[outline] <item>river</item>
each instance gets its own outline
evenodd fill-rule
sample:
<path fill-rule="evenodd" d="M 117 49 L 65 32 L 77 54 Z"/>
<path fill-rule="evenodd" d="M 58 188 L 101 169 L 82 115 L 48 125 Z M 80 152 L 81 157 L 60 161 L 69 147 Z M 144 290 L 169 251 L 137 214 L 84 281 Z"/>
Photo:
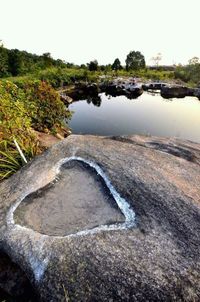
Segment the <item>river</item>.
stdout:
<path fill-rule="evenodd" d="M 74 134 L 114 135 L 121 135 L 140 134 L 161 136 L 170 137 L 176 137 L 189 140 L 200 143 L 200 101 L 194 97 L 187 97 L 180 99 L 164 99 L 157 93 L 152 93 L 144 92 L 141 96 L 136 99 L 129 99 L 125 96 L 119 96 L 115 97 L 109 96 L 104 93 L 99 94 L 99 98 L 77 101 L 72 103 L 68 108 L 74 112 L 69 125 Z"/>

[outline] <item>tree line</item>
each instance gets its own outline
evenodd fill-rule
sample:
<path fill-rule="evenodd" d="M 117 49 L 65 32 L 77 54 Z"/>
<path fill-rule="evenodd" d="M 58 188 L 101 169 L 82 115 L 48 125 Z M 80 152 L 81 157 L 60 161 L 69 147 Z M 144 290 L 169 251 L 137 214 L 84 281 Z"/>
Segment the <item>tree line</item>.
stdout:
<path fill-rule="evenodd" d="M 26 51 L 21 51 L 17 49 L 11 49 L 11 50 L 4 47 L 2 43 L 0 43 L 0 77 L 16 76 L 34 72 L 40 70 L 55 66 L 56 67 L 66 67 L 67 65 L 61 60 L 55 60 L 51 57 L 50 53 L 44 53 L 44 54 L 40 56 L 38 55 L 32 54 Z"/>
<path fill-rule="evenodd" d="M 52 67 L 69 68 L 78 68 L 87 69 L 90 71 L 101 71 L 120 70 L 124 68 L 118 57 L 114 60 L 113 64 L 103 65 L 99 65 L 97 60 L 90 61 L 87 65 L 83 64 L 79 66 L 72 63 L 68 63 L 59 59 L 56 60 L 52 58 L 50 53 L 45 53 L 42 55 L 38 55 L 32 54 L 26 51 L 21 51 L 17 49 L 8 49 L 4 47 L 2 43 L 0 43 L 0 78 L 5 77 L 23 75 L 30 73 L 32 73 Z M 131 51 L 127 56 L 125 70 L 137 70 L 145 68 L 145 59 L 143 55 L 138 51 Z"/>
<path fill-rule="evenodd" d="M 123 67 L 119 59 L 120 58 L 116 58 L 113 63 L 114 64 L 103 65 L 99 65 L 97 60 L 89 61 L 91 62 L 87 64 L 88 69 L 91 71 L 95 71 L 99 70 L 104 71 L 116 70 L 121 70 L 125 68 L 128 71 L 133 70 L 137 70 L 144 69 L 146 66 L 145 58 L 143 54 L 139 51 L 131 51 L 127 56 L 125 61 L 126 63 L 125 67 Z M 84 67 L 86 67 L 86 65 L 81 65 Z"/>
<path fill-rule="evenodd" d="M 168 70 L 173 72 L 173 77 L 181 80 L 185 82 L 189 82 L 194 83 L 200 85 L 200 61 L 198 57 L 195 57 L 190 60 L 187 65 L 169 66 L 158 66 L 161 59 L 161 53 L 151 59 L 155 62 L 155 65 L 147 68 L 144 55 L 139 51 L 131 51 L 127 54 L 125 62 L 125 66 L 123 66 L 117 57 L 112 64 L 100 65 L 97 60 L 93 60 L 86 64 L 77 65 L 58 59 L 56 60 L 52 58 L 50 53 L 45 53 L 41 55 L 32 54 L 26 51 L 21 51 L 17 49 L 8 49 L 3 46 L 0 40 L 0 78 L 14 76 L 24 75 L 29 74 L 33 74 L 52 67 L 57 67 L 60 72 L 64 68 L 69 68 L 78 70 L 78 69 L 87 71 L 100 71 L 106 74 L 107 72 L 124 70 L 128 71 L 135 71 L 142 70 L 147 73 L 149 69 L 154 69 L 163 72 Z"/>

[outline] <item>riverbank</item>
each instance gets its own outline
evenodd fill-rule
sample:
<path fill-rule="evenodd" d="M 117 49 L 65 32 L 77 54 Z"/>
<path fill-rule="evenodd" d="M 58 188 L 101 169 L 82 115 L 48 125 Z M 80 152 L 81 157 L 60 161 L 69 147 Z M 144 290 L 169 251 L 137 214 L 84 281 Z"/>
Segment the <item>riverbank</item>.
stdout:
<path fill-rule="evenodd" d="M 122 71 L 109 73 L 104 75 L 100 72 L 86 72 L 80 69 L 76 70 L 64 69 L 58 72 L 58 69 L 54 68 L 49 70 L 41 71 L 37 75 L 30 75 L 22 77 L 17 77 L 9 78 L 10 82 L 5 79 L 0 81 L 0 95 L 2 100 L 1 105 L 1 117 L 0 136 L 1 140 L 0 149 L 0 180 L 9 176 L 23 165 L 23 161 L 18 152 L 14 143 L 16 140 L 27 160 L 40 153 L 47 147 L 57 141 L 57 138 L 62 139 L 71 133 L 68 125 L 71 115 L 70 111 L 65 109 L 75 100 L 88 99 L 95 99 L 95 103 L 99 104 L 99 92 L 105 92 L 110 95 L 115 96 L 124 95 L 131 99 L 136 98 L 142 94 L 144 90 L 153 89 L 160 85 L 161 95 L 166 98 L 177 97 L 183 97 L 188 95 L 192 95 L 200 98 L 200 89 L 194 88 L 189 88 L 182 85 L 178 85 L 177 81 L 168 77 L 169 72 L 165 74 L 166 82 L 149 82 L 148 77 L 153 74 L 161 75 L 159 71 L 146 72 L 146 79 L 142 78 L 129 77 L 131 74 L 142 75 L 142 71 L 132 72 L 128 72 Z M 40 132 L 40 135 L 35 135 L 34 131 Z"/>

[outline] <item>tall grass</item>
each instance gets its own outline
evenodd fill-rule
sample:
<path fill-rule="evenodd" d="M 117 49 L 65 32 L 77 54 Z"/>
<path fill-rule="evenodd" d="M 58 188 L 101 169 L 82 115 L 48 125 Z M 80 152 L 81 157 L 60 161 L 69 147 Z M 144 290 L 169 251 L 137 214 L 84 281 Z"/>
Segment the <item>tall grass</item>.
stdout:
<path fill-rule="evenodd" d="M 18 170 L 20 169 L 20 168 L 23 164 L 23 162 L 20 156 L 18 151 L 15 149 L 15 145 L 7 142 L 6 140 L 0 142 L 0 180 L 7 178 L 13 174 Z"/>

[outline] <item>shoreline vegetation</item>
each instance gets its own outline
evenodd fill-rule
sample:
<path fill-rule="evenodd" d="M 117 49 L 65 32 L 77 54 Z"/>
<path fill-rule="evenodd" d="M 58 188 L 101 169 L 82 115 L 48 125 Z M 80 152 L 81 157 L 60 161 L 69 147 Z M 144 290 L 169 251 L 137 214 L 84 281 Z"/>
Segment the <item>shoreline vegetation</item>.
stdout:
<path fill-rule="evenodd" d="M 10 176 L 18 170 L 23 164 L 23 159 L 20 155 L 16 147 L 15 141 L 16 141 L 27 160 L 28 160 L 41 153 L 52 144 L 70 134 L 70 130 L 68 126 L 68 122 L 72 114 L 68 109 L 61 95 L 62 87 L 66 88 L 75 87 L 77 83 L 83 83 L 100 85 L 102 81 L 109 80 L 118 77 L 126 78 L 131 77 L 136 77 L 141 79 L 144 83 L 149 80 L 180 84 L 192 87 L 199 87 L 200 83 L 200 62 L 198 58 L 192 58 L 187 66 L 162 66 L 146 67 L 144 55 L 137 51 L 133 51 L 128 54 L 126 60 L 126 65 L 124 68 L 118 58 L 112 64 L 104 65 L 99 65 L 96 60 L 92 61 L 86 65 L 79 66 L 59 60 L 54 60 L 49 53 L 39 56 L 15 49 L 10 50 L 5 48 L 1 43 L 0 48 L 0 181 Z"/>

